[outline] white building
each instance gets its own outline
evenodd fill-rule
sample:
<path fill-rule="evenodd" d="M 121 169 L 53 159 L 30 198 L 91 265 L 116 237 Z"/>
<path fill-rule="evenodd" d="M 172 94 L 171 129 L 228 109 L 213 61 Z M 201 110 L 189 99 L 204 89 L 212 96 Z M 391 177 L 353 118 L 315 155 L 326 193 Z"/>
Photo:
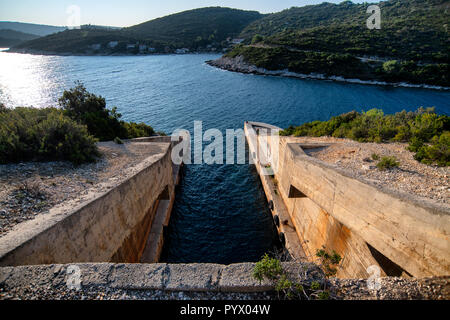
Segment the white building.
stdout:
<path fill-rule="evenodd" d="M 246 39 L 236 38 L 231 40 L 232 44 L 240 44 Z"/>
<path fill-rule="evenodd" d="M 110 41 L 107 46 L 110 48 L 114 48 L 118 45 L 118 41 Z"/>
<path fill-rule="evenodd" d="M 126 50 L 130 49 L 134 49 L 136 46 L 136 44 L 127 44 L 126 48 L 128 49 Z"/>
<path fill-rule="evenodd" d="M 147 45 L 141 44 L 139 46 L 139 52 L 145 52 L 147 49 Z"/>
<path fill-rule="evenodd" d="M 189 49 L 187 48 L 183 48 L 179 49 L 176 49 L 175 53 L 178 54 L 185 54 L 189 52 Z"/>
<path fill-rule="evenodd" d="M 93 50 L 99 50 L 101 48 L 101 44 L 91 44 L 93 45 L 89 45 L 89 48 Z"/>

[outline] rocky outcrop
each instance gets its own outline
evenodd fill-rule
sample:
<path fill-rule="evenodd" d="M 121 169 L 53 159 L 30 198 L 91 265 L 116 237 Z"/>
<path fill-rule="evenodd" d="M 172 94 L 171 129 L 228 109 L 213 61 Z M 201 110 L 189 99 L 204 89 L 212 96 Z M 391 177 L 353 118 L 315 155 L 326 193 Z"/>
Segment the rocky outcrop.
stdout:
<path fill-rule="evenodd" d="M 242 55 L 239 55 L 233 58 L 224 56 L 216 60 L 207 61 L 206 63 L 212 66 L 229 71 L 247 74 L 251 74 L 275 76 L 287 77 L 303 79 L 328 80 L 342 82 L 373 85 L 386 85 L 402 87 L 423 88 L 441 90 L 450 90 L 450 87 L 435 86 L 423 84 L 397 83 L 391 83 L 380 81 L 370 81 L 366 80 L 345 78 L 340 76 L 329 76 L 317 73 L 305 74 L 298 73 L 289 71 L 288 69 L 280 70 L 267 70 L 267 69 L 258 67 L 247 62 Z"/>

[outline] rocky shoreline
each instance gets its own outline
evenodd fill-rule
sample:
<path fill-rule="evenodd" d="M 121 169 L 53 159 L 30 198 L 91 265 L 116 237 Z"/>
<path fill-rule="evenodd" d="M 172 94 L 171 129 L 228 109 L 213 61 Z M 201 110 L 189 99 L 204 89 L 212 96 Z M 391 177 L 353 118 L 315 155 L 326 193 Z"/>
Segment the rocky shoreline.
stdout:
<path fill-rule="evenodd" d="M 246 62 L 243 56 L 238 56 L 234 58 L 230 58 L 224 56 L 218 59 L 206 61 L 208 65 L 229 71 L 247 74 L 251 74 L 273 76 L 287 77 L 301 79 L 324 80 L 357 84 L 372 85 L 378 85 L 399 87 L 416 88 L 439 90 L 450 90 L 450 87 L 435 86 L 424 84 L 396 83 L 391 83 L 380 81 L 370 81 L 358 79 L 350 79 L 337 76 L 327 76 L 319 73 L 303 74 L 292 72 L 286 69 L 284 70 L 269 70 L 257 67 Z"/>
<path fill-rule="evenodd" d="M 125 52 L 117 53 L 106 52 L 100 53 L 87 53 L 65 52 L 61 52 L 47 51 L 28 49 L 24 49 L 6 48 L 7 50 L 0 51 L 1 52 L 11 53 L 28 54 L 34 55 L 53 56 L 150 56 L 171 55 L 175 55 L 198 54 L 217 54 L 217 52 L 205 51 L 204 52 L 200 51 L 185 53 L 166 53 L 160 52 L 150 53 L 144 54 L 146 53 L 136 53 L 138 54 L 130 53 L 123 53 Z"/>

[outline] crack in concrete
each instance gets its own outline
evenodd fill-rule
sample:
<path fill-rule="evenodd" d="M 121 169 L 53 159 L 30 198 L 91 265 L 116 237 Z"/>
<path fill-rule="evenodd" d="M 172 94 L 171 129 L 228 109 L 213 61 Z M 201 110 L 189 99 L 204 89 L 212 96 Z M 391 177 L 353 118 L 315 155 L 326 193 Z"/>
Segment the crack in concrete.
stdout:
<path fill-rule="evenodd" d="M 170 279 L 170 266 L 168 265 L 167 264 L 162 272 L 161 277 L 161 286 L 164 290 L 166 288 L 168 283 L 169 283 Z"/>

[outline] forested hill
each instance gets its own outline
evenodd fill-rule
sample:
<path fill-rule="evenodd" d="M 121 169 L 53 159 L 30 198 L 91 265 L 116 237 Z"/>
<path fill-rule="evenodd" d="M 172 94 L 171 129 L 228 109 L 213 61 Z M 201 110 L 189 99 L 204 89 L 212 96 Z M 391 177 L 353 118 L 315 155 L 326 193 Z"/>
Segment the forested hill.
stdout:
<path fill-rule="evenodd" d="M 192 46 L 203 46 L 215 42 L 219 43 L 231 36 L 238 36 L 243 29 L 252 22 L 262 17 L 261 13 L 254 11 L 247 11 L 235 9 L 218 7 L 209 7 L 186 11 L 156 19 L 131 27 L 123 29 L 125 32 L 129 32 L 140 38 L 148 40 L 154 40 L 165 41 L 169 43 L 180 42 L 179 45 Z"/>
<path fill-rule="evenodd" d="M 22 42 L 27 41 L 38 38 L 39 36 L 32 34 L 25 33 L 17 31 L 6 29 L 0 29 L 0 47 L 10 47 L 14 45 L 16 45 Z"/>
<path fill-rule="evenodd" d="M 219 50 L 227 45 L 226 41 L 227 37 L 236 37 L 247 25 L 263 16 L 259 12 L 217 7 L 208 7 L 183 12 L 156 19 L 134 26 L 117 30 L 111 30 L 85 27 L 77 30 L 69 30 L 27 42 L 19 45 L 14 50 L 24 49 L 29 50 L 67 53 L 87 53 L 93 45 L 100 45 L 100 49 L 95 50 L 107 53 L 120 53 L 129 52 L 129 44 L 138 44 L 154 48 L 158 52 L 171 52 L 178 48 L 187 48 L 191 50 L 204 49 L 208 46 L 215 47 Z M 118 45 L 113 48 L 108 47 L 108 43 L 117 41 Z M 138 45 L 131 52 L 137 53 Z"/>
<path fill-rule="evenodd" d="M 32 34 L 38 36 L 45 36 L 54 33 L 66 30 L 66 27 L 56 26 L 45 25 L 29 23 L 16 22 L 6 21 L 0 21 L 0 29 L 7 30 L 11 30 L 20 32 L 28 34 Z"/>
<path fill-rule="evenodd" d="M 423 83 L 446 86 L 450 86 L 449 74 L 450 34 L 448 29 L 450 18 L 450 0 L 390 0 L 377 3 L 381 10 L 381 29 L 368 29 L 366 22 L 370 15 L 367 11 L 369 3 L 357 4 L 347 1 L 337 4 L 325 3 L 318 5 L 293 8 L 269 15 L 252 23 L 243 30 L 241 36 L 246 38 L 246 45 L 237 47 L 227 57 L 241 56 L 251 64 L 271 70 L 287 69 L 300 73 L 320 73 L 329 75 L 398 82 Z"/>
<path fill-rule="evenodd" d="M 269 44 L 284 45 L 303 50 L 330 51 L 366 55 L 373 55 L 418 60 L 432 60 L 439 62 L 448 61 L 450 52 L 449 30 L 450 12 L 450 0 L 391 0 L 378 3 L 381 13 L 381 30 L 367 29 L 366 22 L 370 15 L 366 12 L 369 4 L 354 4 L 350 1 L 346 1 L 339 4 L 324 3 L 319 5 L 288 9 L 279 13 L 273 14 L 254 22 L 244 29 L 242 36 L 250 40 L 256 35 L 266 36 L 265 43 Z"/>

